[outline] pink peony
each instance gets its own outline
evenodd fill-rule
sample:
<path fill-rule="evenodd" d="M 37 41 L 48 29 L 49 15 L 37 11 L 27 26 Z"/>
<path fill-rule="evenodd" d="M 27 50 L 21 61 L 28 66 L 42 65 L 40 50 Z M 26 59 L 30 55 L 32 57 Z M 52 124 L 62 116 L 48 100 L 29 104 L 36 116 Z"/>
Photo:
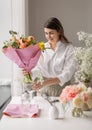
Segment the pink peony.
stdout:
<path fill-rule="evenodd" d="M 60 101 L 63 102 L 70 101 L 79 93 L 79 89 L 77 85 L 70 85 L 72 86 L 67 86 L 63 89 L 61 94 L 60 97 Z"/>

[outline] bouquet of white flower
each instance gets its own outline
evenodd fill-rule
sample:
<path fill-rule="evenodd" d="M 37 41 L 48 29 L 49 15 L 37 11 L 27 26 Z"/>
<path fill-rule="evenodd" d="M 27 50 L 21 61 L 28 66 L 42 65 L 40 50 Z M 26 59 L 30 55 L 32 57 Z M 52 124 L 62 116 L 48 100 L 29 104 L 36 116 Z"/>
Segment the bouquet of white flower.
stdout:
<path fill-rule="evenodd" d="M 80 41 L 85 44 L 85 47 L 76 47 L 74 52 L 76 64 L 77 64 L 77 71 L 75 73 L 75 78 L 76 82 L 84 81 L 85 82 L 90 82 L 92 79 L 92 34 L 89 34 L 81 31 L 77 33 L 79 40 Z"/>

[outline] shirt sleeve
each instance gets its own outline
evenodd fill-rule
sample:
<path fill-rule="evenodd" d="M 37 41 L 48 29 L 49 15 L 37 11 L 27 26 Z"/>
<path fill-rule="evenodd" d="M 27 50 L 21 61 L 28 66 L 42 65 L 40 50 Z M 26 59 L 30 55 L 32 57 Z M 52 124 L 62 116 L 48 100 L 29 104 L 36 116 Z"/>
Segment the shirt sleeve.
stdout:
<path fill-rule="evenodd" d="M 71 80 L 74 74 L 76 69 L 75 68 L 75 64 L 73 56 L 74 57 L 73 53 L 74 49 L 74 47 L 73 46 L 69 46 L 67 49 L 67 53 L 66 54 L 63 68 L 62 73 L 57 76 L 61 82 L 60 85 L 61 86 L 62 86 L 67 82 Z"/>

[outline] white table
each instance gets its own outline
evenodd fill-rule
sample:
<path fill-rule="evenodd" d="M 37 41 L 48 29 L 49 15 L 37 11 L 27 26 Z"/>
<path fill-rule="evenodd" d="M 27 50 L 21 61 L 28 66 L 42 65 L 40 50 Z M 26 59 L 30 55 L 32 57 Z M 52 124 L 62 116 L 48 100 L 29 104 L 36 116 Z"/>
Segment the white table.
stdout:
<path fill-rule="evenodd" d="M 40 97 L 34 99 L 35 103 L 36 103 L 40 106 L 41 110 L 41 113 L 39 117 L 35 118 L 14 118 L 8 117 L 4 115 L 3 116 L 0 122 L 0 130 L 92 130 L 92 111 L 87 112 L 85 113 L 89 116 L 87 118 L 79 117 L 72 117 L 71 113 L 72 112 L 68 110 L 64 119 L 58 118 L 60 119 L 53 120 L 48 118 L 48 110 L 50 106 L 50 104 L 45 100 Z M 20 97 L 13 97 L 10 103 L 20 103 Z M 54 103 L 58 106 L 61 104 L 58 103 Z"/>

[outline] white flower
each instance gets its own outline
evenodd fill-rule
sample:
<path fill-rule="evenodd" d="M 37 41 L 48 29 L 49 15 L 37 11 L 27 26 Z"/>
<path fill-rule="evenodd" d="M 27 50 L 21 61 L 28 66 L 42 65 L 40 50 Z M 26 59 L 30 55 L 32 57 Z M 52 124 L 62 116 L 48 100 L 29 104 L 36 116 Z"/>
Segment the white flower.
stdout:
<path fill-rule="evenodd" d="M 83 62 L 84 66 L 84 72 L 91 77 L 92 77 L 92 46 L 90 49 L 89 47 L 86 51 L 86 53 L 85 53 Z"/>
<path fill-rule="evenodd" d="M 90 91 L 87 92 L 88 97 L 87 104 L 89 108 L 92 108 L 92 91 L 88 92 Z"/>
<path fill-rule="evenodd" d="M 82 107 L 84 103 L 82 99 L 81 100 L 80 95 L 77 95 L 73 100 L 73 106 L 77 108 L 82 108 Z"/>
<path fill-rule="evenodd" d="M 81 31 L 77 33 L 79 41 L 81 41 L 85 39 L 87 34 L 85 32 Z"/>
<path fill-rule="evenodd" d="M 92 46 L 92 34 L 86 33 L 82 31 L 81 31 L 77 33 L 79 41 L 83 41 L 84 42 L 86 46 Z"/>
<path fill-rule="evenodd" d="M 75 78 L 76 82 L 85 81 L 90 81 L 92 77 L 92 34 L 86 33 L 82 31 L 81 31 L 77 33 L 79 41 L 83 41 L 81 42 L 85 44 L 85 47 L 75 47 L 74 53 L 75 57 L 76 65 L 77 63 L 76 68 L 77 70 L 75 74 Z"/>

